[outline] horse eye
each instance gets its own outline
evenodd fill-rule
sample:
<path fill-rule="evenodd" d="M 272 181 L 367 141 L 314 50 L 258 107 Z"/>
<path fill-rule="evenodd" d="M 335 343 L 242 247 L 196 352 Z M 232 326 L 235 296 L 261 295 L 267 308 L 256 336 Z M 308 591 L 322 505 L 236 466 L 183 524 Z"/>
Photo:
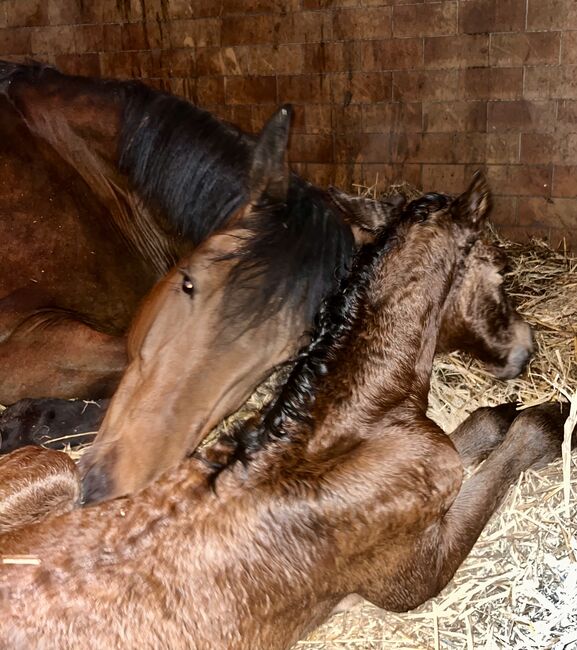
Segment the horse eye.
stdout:
<path fill-rule="evenodd" d="M 191 279 L 188 275 L 185 274 L 183 278 L 182 287 L 182 291 L 188 295 L 192 295 L 194 291 L 194 285 Z"/>

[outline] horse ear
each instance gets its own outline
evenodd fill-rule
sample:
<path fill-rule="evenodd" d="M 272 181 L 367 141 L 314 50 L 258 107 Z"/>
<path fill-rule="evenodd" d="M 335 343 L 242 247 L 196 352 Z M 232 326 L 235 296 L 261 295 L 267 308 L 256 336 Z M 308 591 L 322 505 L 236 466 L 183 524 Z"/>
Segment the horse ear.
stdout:
<path fill-rule="evenodd" d="M 344 218 L 351 226 L 355 226 L 369 232 L 374 233 L 390 224 L 396 219 L 400 209 L 405 204 L 405 199 L 400 194 L 389 197 L 382 201 L 376 200 L 366 197 L 361 197 L 348 194 L 334 187 L 329 187 L 328 191 L 331 198 L 344 214 Z"/>
<path fill-rule="evenodd" d="M 467 190 L 455 200 L 456 213 L 453 214 L 458 219 L 467 221 L 471 226 L 478 226 L 483 222 L 490 210 L 492 203 L 491 192 L 484 174 L 479 169 L 474 175 L 471 183 Z"/>
<path fill-rule="evenodd" d="M 263 201 L 284 202 L 288 191 L 290 172 L 287 157 L 287 148 L 292 108 L 290 104 L 285 104 L 275 112 L 265 125 L 260 134 L 254 149 L 249 179 L 250 200 L 252 204 L 262 203 Z"/>

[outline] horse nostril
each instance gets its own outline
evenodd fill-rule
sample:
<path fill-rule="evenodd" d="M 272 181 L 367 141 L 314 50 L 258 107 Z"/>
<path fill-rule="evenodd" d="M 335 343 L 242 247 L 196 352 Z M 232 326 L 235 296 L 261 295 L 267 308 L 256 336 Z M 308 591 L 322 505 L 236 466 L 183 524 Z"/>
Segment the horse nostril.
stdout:
<path fill-rule="evenodd" d="M 82 478 L 82 504 L 87 505 L 99 502 L 109 497 L 112 492 L 113 484 L 106 470 L 97 464 L 93 464 L 84 474 Z"/>

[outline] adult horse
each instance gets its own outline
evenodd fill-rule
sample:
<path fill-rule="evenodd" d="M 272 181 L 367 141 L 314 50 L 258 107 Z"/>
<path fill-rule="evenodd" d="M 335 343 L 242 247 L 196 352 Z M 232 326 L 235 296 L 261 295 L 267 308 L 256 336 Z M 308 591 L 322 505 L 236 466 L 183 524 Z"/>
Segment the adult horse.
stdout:
<path fill-rule="evenodd" d="M 0 330 L 0 403 L 9 404 L 26 397 L 96 398 L 112 394 L 126 365 L 125 333 L 142 297 L 184 255 L 226 225 L 256 189 L 250 173 L 256 139 L 184 101 L 134 82 L 106 81 L 65 75 L 48 66 L 0 63 Z M 260 286 L 251 293 L 252 309 L 243 315 L 247 328 L 266 320 L 289 304 L 293 310 L 290 337 L 294 342 L 310 323 L 323 297 L 332 291 L 345 270 L 355 247 L 351 229 L 323 193 L 294 175 L 287 181 L 286 204 L 264 227 L 254 226 L 254 244 L 244 264 L 239 264 L 239 285 L 258 274 Z M 202 355 L 218 365 L 217 352 L 205 348 Z M 193 327 L 201 333 L 205 327 L 199 313 Z M 270 364 L 261 357 L 259 379 Z M 260 350 L 254 347 L 255 365 Z"/>
<path fill-rule="evenodd" d="M 441 590 L 464 559 L 508 487 L 524 469 L 548 462 L 560 454 L 562 434 L 555 413 L 540 407 L 518 415 L 508 408 L 476 414 L 455 436 L 456 445 L 425 415 L 433 359 L 443 318 L 474 289 L 478 301 L 495 301 L 496 253 L 479 238 L 488 205 L 488 188 L 479 176 L 456 201 L 434 194 L 408 206 L 392 237 L 388 231 L 359 256 L 347 287 L 325 307 L 319 330 L 297 364 L 275 405 L 254 427 L 239 429 L 232 439 L 224 439 L 205 459 L 189 458 L 140 493 L 62 515 L 0 536 L 5 565 L 0 576 L 0 646 L 14 649 L 59 647 L 210 648 L 214 650 L 286 650 L 352 594 L 358 594 L 385 609 L 399 611 L 414 608 Z M 167 295 L 162 309 L 172 313 L 177 304 L 185 305 L 180 317 L 190 316 L 187 274 Z M 501 332 L 498 312 L 481 309 L 474 322 L 476 331 Z M 482 469 L 463 483 L 463 463 L 476 462 L 488 455 Z M 500 348 L 499 334 L 492 342 Z"/>
<path fill-rule="evenodd" d="M 251 199 L 237 211 L 223 231 L 210 237 L 163 280 L 144 303 L 129 337 L 130 363 L 112 400 L 94 444 L 81 460 L 87 502 L 134 492 L 189 453 L 241 396 L 262 367 L 270 368 L 286 354 L 294 340 L 295 309 L 284 307 L 269 315 L 259 326 L 249 330 L 245 327 L 263 288 L 256 268 L 239 274 L 239 264 L 255 259 L 254 250 L 265 250 L 270 241 L 254 236 L 254 230 L 275 233 L 278 220 L 282 220 L 290 191 L 284 147 L 288 139 L 289 119 L 282 111 L 266 126 L 256 147 L 251 170 Z M 533 348 L 530 329 L 513 309 L 502 289 L 502 278 L 493 269 L 504 267 L 504 257 L 492 255 L 485 270 L 488 280 L 471 273 L 467 290 L 446 311 L 438 350 L 465 349 L 482 359 L 494 373 L 508 378 L 521 372 Z M 399 217 L 397 207 L 349 198 L 340 192 L 333 195 L 351 219 L 373 229 Z M 297 246 L 290 259 L 302 266 Z M 491 283 L 491 294 L 477 289 L 485 282 Z M 485 312 L 492 318 L 490 330 L 482 316 Z M 174 300 L 176 293 L 188 297 L 185 301 Z"/>

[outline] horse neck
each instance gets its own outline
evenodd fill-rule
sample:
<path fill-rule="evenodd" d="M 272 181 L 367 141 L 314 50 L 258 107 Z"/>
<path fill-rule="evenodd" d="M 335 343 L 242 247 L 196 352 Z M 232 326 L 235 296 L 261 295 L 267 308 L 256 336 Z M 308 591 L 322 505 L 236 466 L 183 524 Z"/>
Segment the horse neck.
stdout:
<path fill-rule="evenodd" d="M 334 358 L 332 371 L 317 395 L 313 417 L 318 422 L 323 420 L 333 428 L 341 420 L 350 421 L 354 413 L 356 422 L 374 423 L 397 406 L 425 411 L 431 372 L 443 307 L 450 288 L 458 253 L 446 229 L 424 224 L 410 229 L 403 244 L 382 256 L 376 266 L 356 318 L 356 322 Z"/>

